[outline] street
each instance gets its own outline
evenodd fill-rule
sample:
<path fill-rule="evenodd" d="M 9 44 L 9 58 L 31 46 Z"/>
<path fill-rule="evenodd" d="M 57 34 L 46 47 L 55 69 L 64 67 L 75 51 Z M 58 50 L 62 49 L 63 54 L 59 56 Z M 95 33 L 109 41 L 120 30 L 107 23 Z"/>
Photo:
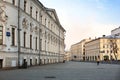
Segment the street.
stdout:
<path fill-rule="evenodd" d="M 78 62 L 67 62 L 65 63 L 53 64 L 38 66 L 34 67 L 30 67 L 26 69 L 20 69 L 0 71 L 0 80 L 120 80 L 120 65 L 110 64 L 100 64 L 98 67 L 96 63 L 92 63 Z"/>

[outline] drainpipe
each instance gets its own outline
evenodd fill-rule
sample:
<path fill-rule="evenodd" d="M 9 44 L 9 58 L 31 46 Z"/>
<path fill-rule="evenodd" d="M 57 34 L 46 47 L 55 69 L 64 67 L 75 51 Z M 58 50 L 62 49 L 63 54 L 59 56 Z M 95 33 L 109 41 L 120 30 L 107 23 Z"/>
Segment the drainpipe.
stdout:
<path fill-rule="evenodd" d="M 41 45 L 40 33 L 40 24 L 39 27 L 39 66 L 41 64 L 40 57 Z"/>
<path fill-rule="evenodd" d="M 60 38 L 61 40 L 60 35 L 60 27 L 59 30 L 59 49 L 58 58 L 58 62 L 60 62 Z"/>
<path fill-rule="evenodd" d="M 18 68 L 20 68 L 20 0 L 18 0 Z"/>
<path fill-rule="evenodd" d="M 41 32 L 40 26 L 42 25 L 42 19 L 41 18 L 42 10 L 40 10 L 39 16 L 40 14 L 39 18 L 40 16 L 39 20 L 40 19 L 39 21 L 39 65 L 41 65 L 41 60 L 43 59 L 40 59 L 41 57 L 41 45 L 42 41 L 41 36 L 42 33 Z"/>

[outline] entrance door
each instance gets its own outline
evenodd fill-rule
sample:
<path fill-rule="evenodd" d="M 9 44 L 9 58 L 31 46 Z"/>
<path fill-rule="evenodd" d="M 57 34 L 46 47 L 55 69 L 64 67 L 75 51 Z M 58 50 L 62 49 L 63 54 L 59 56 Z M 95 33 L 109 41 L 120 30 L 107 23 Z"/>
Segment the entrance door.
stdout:
<path fill-rule="evenodd" d="M 30 59 L 30 66 L 32 66 L 32 59 Z"/>
<path fill-rule="evenodd" d="M 107 55 L 105 55 L 104 58 L 105 61 L 108 61 L 109 60 L 109 56 Z"/>
<path fill-rule="evenodd" d="M 0 70 L 2 67 L 3 63 L 3 59 L 0 59 Z"/>
<path fill-rule="evenodd" d="M 37 59 L 35 59 L 35 65 L 37 65 Z"/>

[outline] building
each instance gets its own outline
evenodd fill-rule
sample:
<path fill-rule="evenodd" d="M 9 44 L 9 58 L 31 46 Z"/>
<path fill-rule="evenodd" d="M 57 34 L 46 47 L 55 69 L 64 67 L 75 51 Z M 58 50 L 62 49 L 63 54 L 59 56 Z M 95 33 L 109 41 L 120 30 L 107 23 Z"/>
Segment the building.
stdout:
<path fill-rule="evenodd" d="M 120 44 L 119 46 L 120 42 L 120 38 L 115 38 L 107 37 L 103 36 L 105 37 L 98 38 L 90 41 L 86 43 L 85 44 L 85 52 L 86 56 L 85 54 L 85 60 L 88 61 L 97 61 L 95 60 L 99 58 L 101 61 L 106 60 L 104 61 L 109 60 L 120 60 Z"/>
<path fill-rule="evenodd" d="M 71 59 L 71 55 L 70 51 L 65 51 L 65 55 L 64 59 L 67 61 L 70 61 Z"/>
<path fill-rule="evenodd" d="M 39 0 L 0 0 L 0 68 L 22 66 L 26 61 L 28 66 L 36 65 L 41 64 L 46 64 L 51 63 L 62 62 L 64 58 L 64 47 L 65 49 L 64 38 L 65 30 L 61 25 L 60 23 L 56 12 L 55 9 L 46 8 Z"/>
<path fill-rule="evenodd" d="M 72 45 L 70 51 L 71 49 L 71 54 L 72 60 L 79 61 L 84 61 L 85 59 L 85 46 L 84 46 L 86 42 L 90 41 L 92 39 L 85 39 L 77 43 Z"/>
<path fill-rule="evenodd" d="M 120 27 L 116 28 L 111 31 L 111 35 L 117 37 L 119 37 L 120 39 Z"/>

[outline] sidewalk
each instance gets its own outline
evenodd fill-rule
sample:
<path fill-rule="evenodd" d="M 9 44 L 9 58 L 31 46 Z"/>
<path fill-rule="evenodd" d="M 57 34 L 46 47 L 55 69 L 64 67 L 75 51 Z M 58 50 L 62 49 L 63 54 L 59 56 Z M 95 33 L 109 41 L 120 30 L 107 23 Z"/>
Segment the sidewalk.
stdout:
<path fill-rule="evenodd" d="M 105 64 L 113 64 L 120 65 L 120 60 L 118 61 L 100 61 L 100 63 Z M 75 62 L 85 62 L 92 63 L 96 63 L 96 61 L 72 61 Z"/>

